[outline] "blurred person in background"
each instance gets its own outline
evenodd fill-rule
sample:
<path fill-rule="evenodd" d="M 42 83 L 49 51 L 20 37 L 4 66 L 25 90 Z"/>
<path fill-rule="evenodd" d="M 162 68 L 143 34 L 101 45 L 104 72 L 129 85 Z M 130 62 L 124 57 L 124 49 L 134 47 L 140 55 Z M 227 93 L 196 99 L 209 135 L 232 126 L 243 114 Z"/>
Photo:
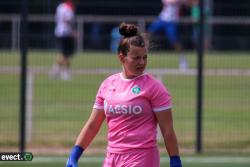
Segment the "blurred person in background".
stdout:
<path fill-rule="evenodd" d="M 103 28 L 101 23 L 93 23 L 89 26 L 91 27 L 90 30 L 89 44 L 91 48 L 91 49 L 96 50 L 101 48 L 102 46 L 103 40 L 100 38 L 102 38 L 101 33 L 102 35 L 102 30 Z"/>
<path fill-rule="evenodd" d="M 122 37 L 119 32 L 119 26 L 115 26 L 117 27 L 112 28 L 110 35 L 110 51 L 113 53 L 117 53 L 119 43 Z"/>
<path fill-rule="evenodd" d="M 50 72 L 50 76 L 53 77 L 60 78 L 64 80 L 68 80 L 71 78 L 70 69 L 70 59 L 72 58 L 75 48 L 75 41 L 77 37 L 75 27 L 75 7 L 73 1 L 74 0 L 61 0 L 61 3 L 57 6 L 56 10 L 55 19 L 56 26 L 55 27 L 55 35 L 58 43 L 59 51 L 61 53 L 58 54 Z"/>
<path fill-rule="evenodd" d="M 163 6 L 162 10 L 156 20 L 150 25 L 149 26 L 148 31 L 151 35 L 162 30 L 164 31 L 166 37 L 169 41 L 171 45 L 175 48 L 179 55 L 179 68 L 180 70 L 184 70 L 188 69 L 188 62 L 183 52 L 183 48 L 179 38 L 178 29 L 178 23 L 180 15 L 180 9 L 182 5 L 188 5 L 190 1 L 186 0 L 162 0 L 162 4 Z"/>
<path fill-rule="evenodd" d="M 192 38 L 193 36 L 193 42 L 195 47 L 198 47 L 199 33 L 200 26 L 199 23 L 200 13 L 199 0 L 191 0 L 191 15 L 193 22 L 193 33 Z M 209 24 L 207 22 L 208 17 L 211 15 L 211 12 L 208 5 L 205 4 L 204 19 L 204 49 L 207 50 L 210 48 L 209 38 L 210 28 Z M 207 2 L 206 0 L 205 2 Z"/>
<path fill-rule="evenodd" d="M 117 55 L 122 67 L 121 72 L 110 76 L 102 82 L 97 93 L 92 112 L 88 120 L 80 132 L 66 164 L 66 167 L 76 167 L 80 157 L 92 141 L 98 132 L 105 119 L 108 126 L 108 143 L 106 156 L 102 167 L 120 167 L 124 166 L 129 167 L 160 167 L 160 160 L 159 151 L 157 145 L 157 124 L 159 124 L 164 140 L 166 149 L 170 160 L 170 167 L 181 167 L 182 165 L 180 157 L 177 139 L 173 125 L 172 109 L 172 98 L 165 86 L 159 81 L 155 79 L 151 74 L 144 73 L 147 65 L 148 49 L 148 42 L 139 31 L 138 27 L 133 24 L 122 23 L 119 28 L 122 38 L 119 44 Z"/>

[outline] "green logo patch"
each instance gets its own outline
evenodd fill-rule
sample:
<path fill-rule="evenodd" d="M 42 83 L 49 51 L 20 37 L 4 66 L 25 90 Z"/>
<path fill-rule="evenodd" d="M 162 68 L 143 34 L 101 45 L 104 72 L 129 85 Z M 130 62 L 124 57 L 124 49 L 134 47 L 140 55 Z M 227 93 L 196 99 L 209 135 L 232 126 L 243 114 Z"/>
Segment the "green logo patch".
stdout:
<path fill-rule="evenodd" d="M 139 94 L 141 90 L 139 86 L 135 86 L 132 88 L 132 92 L 135 94 Z"/>
<path fill-rule="evenodd" d="M 26 152 L 23 157 L 25 161 L 32 161 L 33 157 L 33 154 L 29 152 Z"/>

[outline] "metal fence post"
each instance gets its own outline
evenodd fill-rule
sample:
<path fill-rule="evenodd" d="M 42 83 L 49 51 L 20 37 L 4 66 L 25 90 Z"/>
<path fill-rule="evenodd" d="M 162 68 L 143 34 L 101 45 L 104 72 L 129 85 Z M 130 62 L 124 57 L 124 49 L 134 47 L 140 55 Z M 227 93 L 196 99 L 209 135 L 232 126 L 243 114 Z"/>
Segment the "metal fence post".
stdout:
<path fill-rule="evenodd" d="M 28 34 L 27 26 L 28 6 L 28 0 L 22 0 L 21 3 L 21 39 L 20 37 L 21 43 L 20 41 L 21 47 L 20 51 L 21 53 L 21 61 L 20 67 L 21 65 L 20 84 L 20 144 L 20 152 L 24 152 L 25 150 L 25 127 L 26 107 L 26 82 L 27 76 L 26 78 L 27 72 L 27 51 L 28 47 L 27 32 Z"/>
<path fill-rule="evenodd" d="M 202 151 L 202 121 L 203 103 L 203 63 L 204 45 L 204 0 L 200 0 L 200 4 L 199 5 L 200 9 L 199 24 L 199 35 L 198 46 L 197 53 L 198 51 L 197 66 L 197 106 L 196 125 L 196 151 L 197 153 L 201 153 Z"/>

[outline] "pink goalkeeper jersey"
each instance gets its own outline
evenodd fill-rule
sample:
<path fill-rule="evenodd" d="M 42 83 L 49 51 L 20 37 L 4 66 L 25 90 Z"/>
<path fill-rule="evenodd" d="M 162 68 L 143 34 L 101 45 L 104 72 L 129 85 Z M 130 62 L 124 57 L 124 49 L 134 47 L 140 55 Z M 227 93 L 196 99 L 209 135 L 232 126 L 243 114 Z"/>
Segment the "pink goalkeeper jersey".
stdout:
<path fill-rule="evenodd" d="M 147 74 L 142 75 L 132 79 L 127 79 L 123 78 L 121 73 L 119 73 L 111 76 L 106 79 L 101 85 L 98 91 L 95 102 L 94 108 L 99 109 L 104 109 L 108 126 L 108 151 L 115 153 L 121 153 L 128 152 L 132 149 L 145 148 L 149 148 L 156 147 L 157 143 L 156 139 L 157 131 L 157 121 L 154 112 L 159 112 L 171 108 L 172 104 L 171 97 L 167 90 L 162 83 L 156 80 L 151 76 Z"/>

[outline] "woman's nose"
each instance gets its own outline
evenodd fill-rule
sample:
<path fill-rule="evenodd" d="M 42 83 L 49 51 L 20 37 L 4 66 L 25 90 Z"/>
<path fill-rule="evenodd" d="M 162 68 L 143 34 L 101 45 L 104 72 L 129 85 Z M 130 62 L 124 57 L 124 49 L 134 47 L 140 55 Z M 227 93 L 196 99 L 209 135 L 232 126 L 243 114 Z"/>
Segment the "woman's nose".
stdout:
<path fill-rule="evenodd" d="M 145 61 L 142 57 L 139 61 L 140 64 L 145 64 Z"/>

